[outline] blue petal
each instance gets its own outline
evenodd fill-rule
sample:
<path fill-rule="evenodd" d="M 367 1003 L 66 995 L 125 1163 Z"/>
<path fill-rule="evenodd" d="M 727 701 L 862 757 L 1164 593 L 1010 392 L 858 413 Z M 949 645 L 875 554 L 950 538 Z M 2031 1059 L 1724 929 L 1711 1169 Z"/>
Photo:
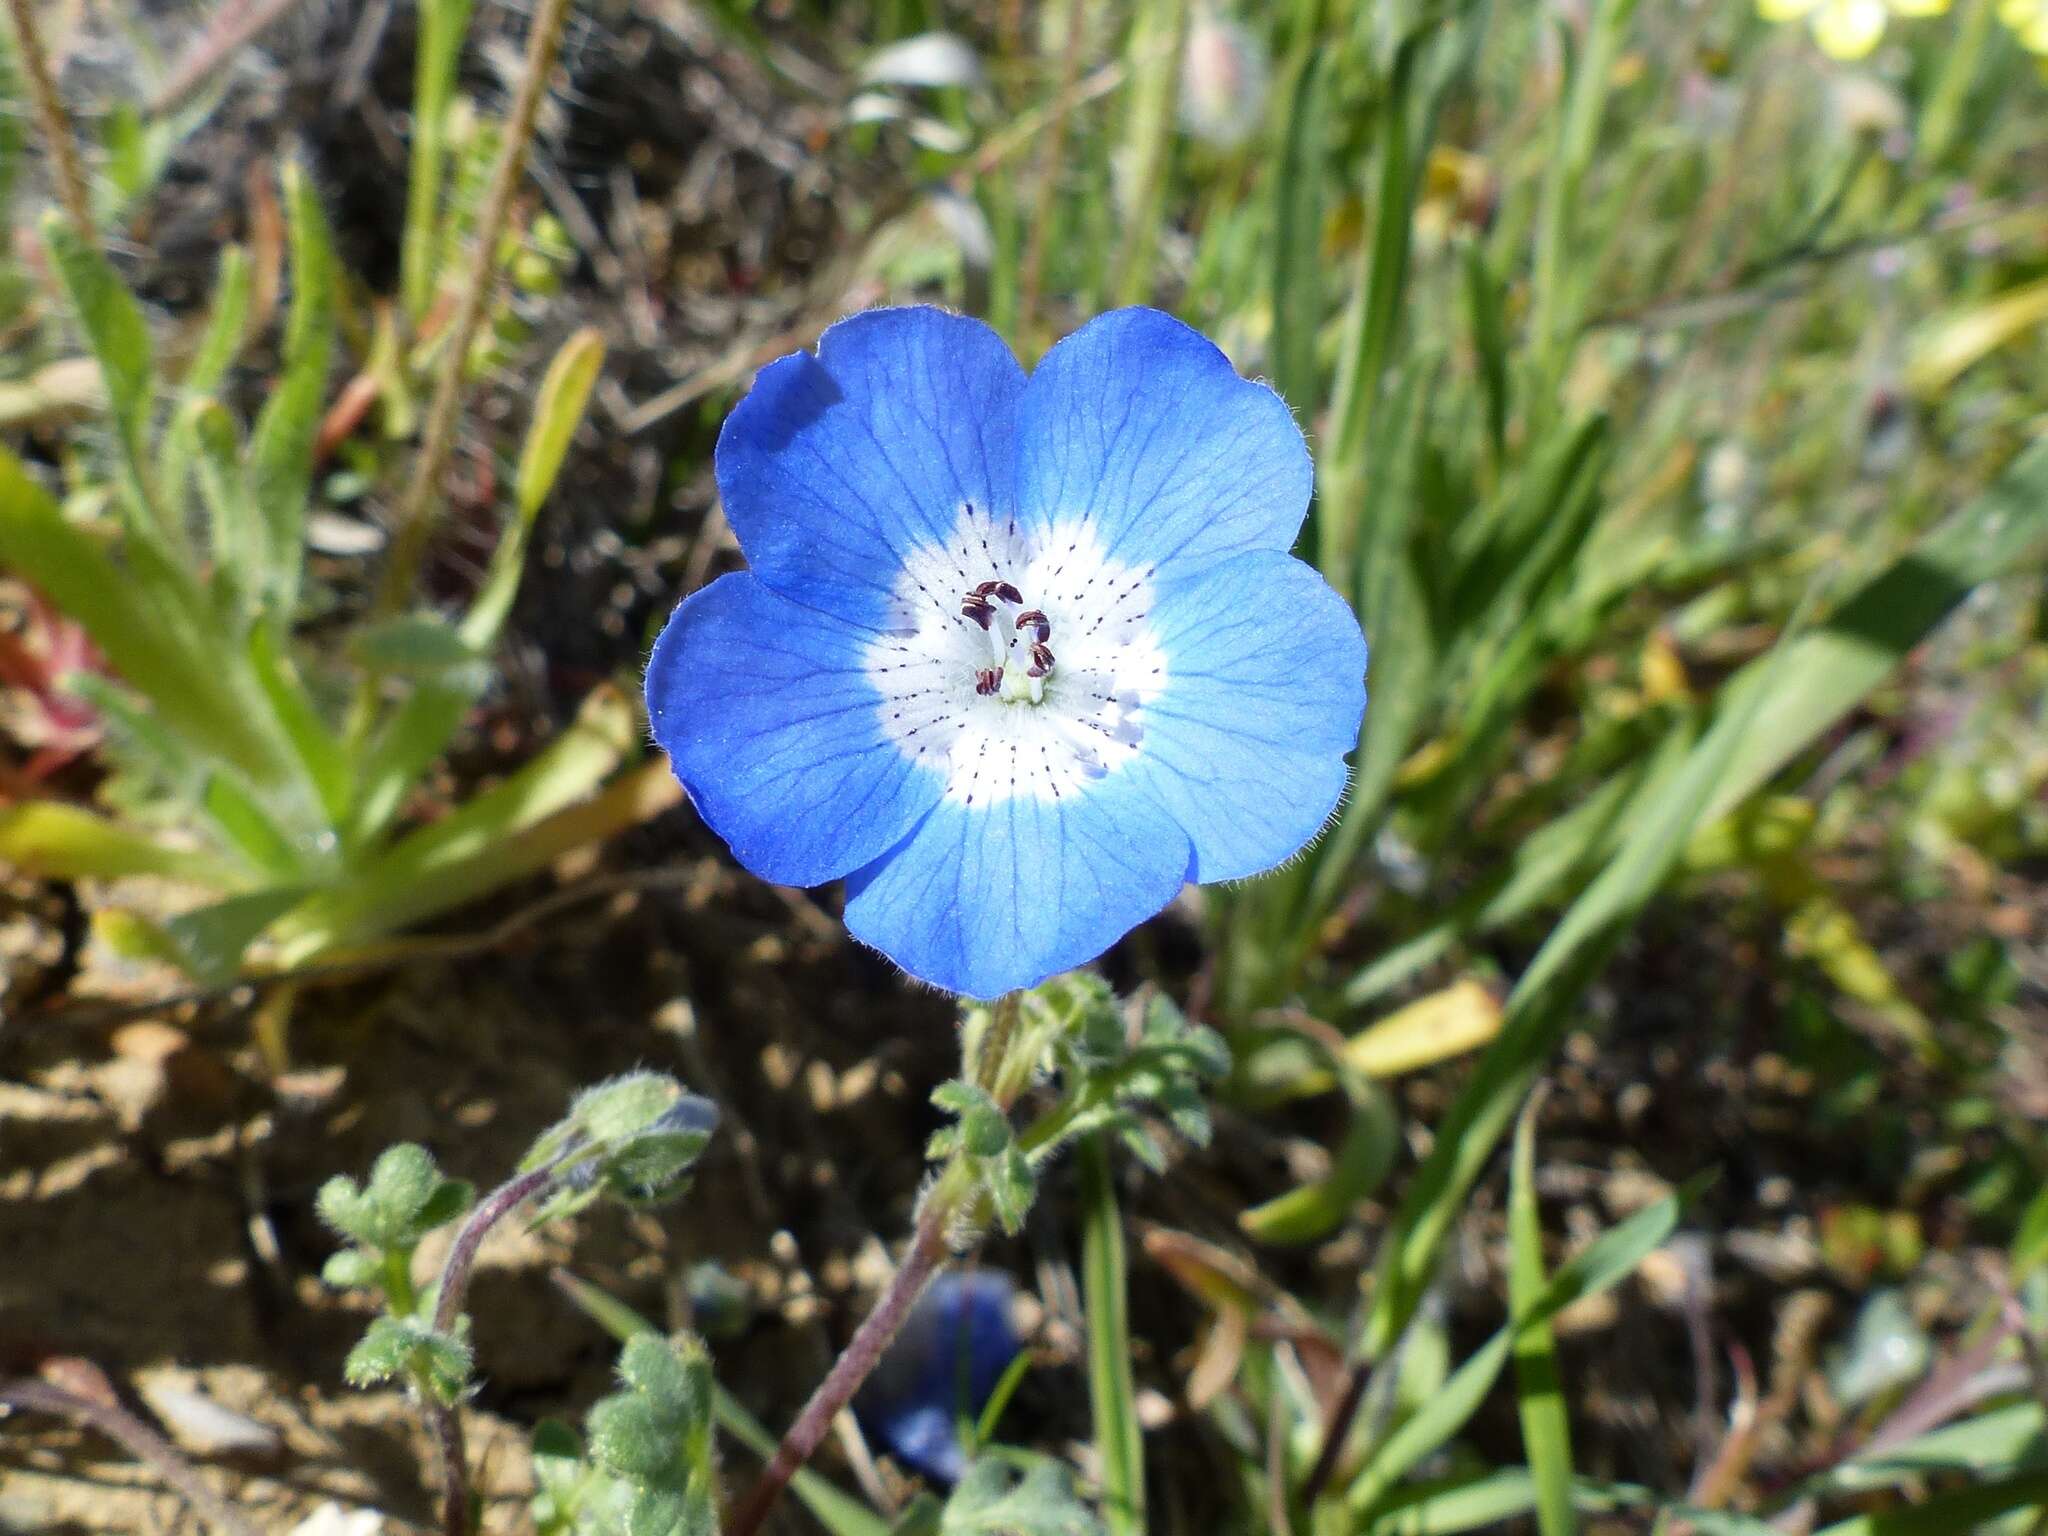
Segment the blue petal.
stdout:
<path fill-rule="evenodd" d="M 724 424 L 714 458 L 725 514 L 757 576 L 785 597 L 871 627 L 884 627 L 893 580 L 910 548 L 942 542 L 954 531 L 964 505 L 1008 518 L 1014 508 L 1015 414 L 1024 374 L 1005 343 L 986 325 L 931 307 L 867 310 L 826 330 L 815 355 L 798 352 L 768 365 Z"/>
<path fill-rule="evenodd" d="M 1113 773 L 1085 792 L 1050 800 L 1027 795 L 975 805 L 945 798 L 901 845 L 849 878 L 845 921 L 854 936 L 882 951 L 910 974 L 932 985 L 971 997 L 992 998 L 1090 961 L 1174 898 L 1190 863 L 1190 840 L 1157 801 L 1133 790 L 1127 774 Z"/>
<path fill-rule="evenodd" d="M 1214 561 L 1250 550 L 1288 550 L 1299 531 L 1312 491 L 1313 470 L 1301 433 L 1284 401 L 1270 387 L 1240 378 L 1225 355 L 1199 333 L 1157 310 L 1123 309 L 1099 317 L 1054 346 L 1030 378 L 1018 413 L 1018 503 L 1020 515 L 1034 525 L 1086 516 L 1098 524 L 1105 546 L 1122 561 L 1160 566 L 1162 580 L 1185 576 Z"/>
<path fill-rule="evenodd" d="M 1195 845 L 1189 880 L 1204 882 L 1244 878 L 1280 864 L 1311 839 L 1336 807 L 1348 778 L 1343 756 L 1356 745 L 1365 703 L 1366 645 L 1353 612 L 1313 569 L 1283 553 L 1263 552 L 1238 556 L 1189 581 L 1166 585 L 1155 599 L 1151 618 L 1167 663 L 1167 686 L 1145 709 L 1142 752 L 1124 771 L 1175 818 Z"/>
<path fill-rule="evenodd" d="M 903 837 L 943 792 L 940 776 L 911 762 L 883 735 L 879 696 L 860 663 L 860 647 L 837 622 L 774 594 L 749 574 L 722 577 L 678 606 L 653 648 L 645 686 L 653 732 L 701 814 L 747 869 L 773 883 L 806 886 L 828 882 L 871 860 Z"/>

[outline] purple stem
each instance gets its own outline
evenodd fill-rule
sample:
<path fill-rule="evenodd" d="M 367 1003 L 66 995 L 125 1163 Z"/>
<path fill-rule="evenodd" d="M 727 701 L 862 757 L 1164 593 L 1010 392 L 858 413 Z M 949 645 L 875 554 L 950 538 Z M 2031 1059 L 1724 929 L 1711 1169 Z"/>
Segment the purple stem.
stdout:
<path fill-rule="evenodd" d="M 442 1270 L 433 1322 L 436 1332 L 452 1333 L 458 1323 L 470 1275 L 483 1240 L 494 1226 L 544 1189 L 555 1178 L 555 1161 L 520 1175 L 495 1190 L 472 1210 L 459 1232 Z M 467 1482 L 466 1449 L 461 1418 L 455 1408 L 422 1391 L 426 1417 L 443 1465 L 442 1528 L 445 1536 L 469 1536 L 471 1509 Z"/>
<path fill-rule="evenodd" d="M 0 1382 L 0 1406 L 56 1415 L 90 1426 L 154 1468 L 208 1522 L 228 1536 L 256 1536 L 256 1529 L 214 1492 L 168 1441 L 129 1412 L 39 1380 L 18 1379 Z"/>
<path fill-rule="evenodd" d="M 926 1201 L 908 1253 L 883 1294 L 801 1412 L 725 1528 L 725 1536 L 754 1536 L 788 1483 L 814 1453 L 840 1411 L 846 1407 L 902 1327 L 914 1303 L 947 1257 L 946 1228 L 952 1216 L 951 1203 L 935 1193 Z"/>

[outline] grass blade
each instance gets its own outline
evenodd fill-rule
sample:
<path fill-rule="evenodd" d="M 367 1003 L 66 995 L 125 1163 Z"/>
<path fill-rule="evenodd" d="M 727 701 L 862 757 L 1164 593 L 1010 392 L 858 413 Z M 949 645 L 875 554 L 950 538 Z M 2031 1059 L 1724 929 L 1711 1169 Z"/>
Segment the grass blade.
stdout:
<path fill-rule="evenodd" d="M 1912 1507 L 1860 1515 L 1825 1527 L 1816 1536 L 1958 1536 L 2000 1516 L 2022 1510 L 2048 1510 L 2048 1472 L 2033 1472 L 1936 1496 Z"/>
<path fill-rule="evenodd" d="M 1561 1388 L 1553 1334 L 1548 1319 L 1533 1318 L 1518 1328 L 1514 1344 L 1518 1406 L 1526 1458 L 1533 1479 L 1537 1525 L 1541 1536 L 1569 1536 L 1577 1529 L 1572 1500 L 1573 1476 L 1568 1418 Z M 1534 1153 L 1535 1123 L 1543 1095 L 1531 1095 L 1517 1124 L 1512 1157 L 1508 1214 L 1510 1309 L 1516 1316 L 1530 1316 L 1536 1310 L 1546 1284 L 1539 1213 L 1536 1199 Z"/>
<path fill-rule="evenodd" d="M 1142 1429 L 1137 1419 L 1128 1314 L 1127 1261 L 1121 1214 L 1117 1204 L 1107 1148 L 1100 1134 L 1082 1140 L 1078 1156 L 1082 1195 L 1083 1297 L 1087 1323 L 1089 1384 L 1096 1450 L 1100 1460 L 1105 1522 L 1112 1536 L 1136 1536 L 1145 1529 L 1145 1497 Z"/>
<path fill-rule="evenodd" d="M 1316 347 L 1323 315 L 1321 238 L 1323 223 L 1323 155 L 1327 137 L 1328 55 L 1318 51 L 1304 55 L 1289 94 L 1290 104 L 1275 197 L 1272 354 L 1275 386 L 1307 430 L 1313 431 L 1320 406 L 1320 379 Z"/>
<path fill-rule="evenodd" d="M 1787 662 L 1759 706 L 1754 729 L 1739 746 L 1711 799 L 1708 820 L 1719 819 L 1835 725 L 1977 586 L 2038 562 L 2048 550 L 2048 443 L 2037 443 L 2020 455 L 1991 488 L 1928 533 L 1913 548 L 1852 595 L 1826 621 L 1792 643 Z M 1729 688 L 1762 689 L 1764 665 L 1760 660 L 1733 681 Z"/>
<path fill-rule="evenodd" d="M 1547 1321 L 1576 1300 L 1603 1292 L 1627 1277 L 1641 1260 L 1670 1237 L 1692 1192 L 1684 1189 L 1653 1204 L 1604 1234 L 1565 1264 L 1536 1292 L 1530 1304 L 1461 1365 L 1417 1413 L 1389 1435 L 1368 1460 L 1346 1495 L 1346 1503 L 1356 1519 L 1368 1519 L 1389 1490 L 1420 1460 L 1444 1444 L 1472 1417 L 1500 1374 L 1524 1329 Z"/>
<path fill-rule="evenodd" d="M 1752 724 L 1763 689 L 1724 713 L 1638 820 L 1613 860 L 1575 902 L 1524 973 L 1511 996 L 1503 1029 L 1438 1129 L 1438 1140 L 1405 1199 L 1387 1250 L 1367 1332 L 1368 1353 L 1382 1355 L 1406 1326 L 1462 1199 L 1491 1155 L 1518 1105 L 1576 1012 L 1577 999 L 1675 865 L 1711 794 Z M 1783 671 L 1774 663 L 1763 676 L 1774 683 Z M 1783 640 L 1771 655 L 1782 660 L 1789 643 Z"/>
<path fill-rule="evenodd" d="M 1191 18 L 1192 0 L 1142 0 L 1128 45 L 1131 67 L 1124 149 L 1130 167 L 1133 192 L 1127 216 L 1128 222 L 1110 285 L 1113 302 L 1121 306 L 1144 302 L 1152 293 L 1154 259 L 1164 212 L 1165 191 L 1175 144 L 1174 117 L 1180 78 L 1179 64 Z"/>

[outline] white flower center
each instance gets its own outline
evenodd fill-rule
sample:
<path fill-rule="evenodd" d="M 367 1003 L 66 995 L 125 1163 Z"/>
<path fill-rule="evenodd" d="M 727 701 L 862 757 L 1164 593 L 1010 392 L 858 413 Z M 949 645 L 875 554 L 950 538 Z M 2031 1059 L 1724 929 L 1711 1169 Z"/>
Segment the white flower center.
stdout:
<path fill-rule="evenodd" d="M 1166 663 L 1151 626 L 1152 572 L 1111 558 L 1091 522 L 1073 518 L 1033 532 L 967 505 L 947 540 L 915 549 L 896 582 L 890 629 L 868 644 L 862 662 L 879 692 L 883 729 L 905 754 L 944 775 L 947 797 L 980 806 L 1022 796 L 1056 801 L 1126 764 L 1141 748 L 1144 708 L 1166 686 Z"/>

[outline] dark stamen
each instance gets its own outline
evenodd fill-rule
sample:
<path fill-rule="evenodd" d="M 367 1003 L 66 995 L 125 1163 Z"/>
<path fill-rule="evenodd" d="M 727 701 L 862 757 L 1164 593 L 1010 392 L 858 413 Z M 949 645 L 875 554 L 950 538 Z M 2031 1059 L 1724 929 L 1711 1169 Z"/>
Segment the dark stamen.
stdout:
<path fill-rule="evenodd" d="M 961 612 L 985 630 L 989 629 L 995 614 L 993 606 L 978 597 L 971 596 L 963 601 Z"/>
<path fill-rule="evenodd" d="M 1043 642 L 1032 645 L 1030 652 L 1032 664 L 1026 675 L 1036 678 L 1043 677 L 1049 674 L 1054 664 L 1054 653 Z"/>
<path fill-rule="evenodd" d="M 1042 610 L 1032 609 L 1018 614 L 1014 622 L 1016 630 L 1020 633 L 1029 628 L 1035 628 L 1037 640 L 1042 643 L 1049 640 L 1051 627 L 1048 618 Z"/>
<path fill-rule="evenodd" d="M 972 596 L 984 599 L 997 593 L 1003 584 L 996 580 L 989 580 L 981 583 L 972 589 Z"/>
<path fill-rule="evenodd" d="M 976 674 L 976 693 L 981 696 L 992 696 L 998 692 L 1002 684 L 1003 672 L 1001 668 L 980 669 Z"/>
<path fill-rule="evenodd" d="M 1021 604 L 1023 600 L 1021 592 L 1013 585 L 1007 582 L 1000 582 L 995 584 L 994 589 L 995 593 L 1006 601 L 1015 604 Z"/>

